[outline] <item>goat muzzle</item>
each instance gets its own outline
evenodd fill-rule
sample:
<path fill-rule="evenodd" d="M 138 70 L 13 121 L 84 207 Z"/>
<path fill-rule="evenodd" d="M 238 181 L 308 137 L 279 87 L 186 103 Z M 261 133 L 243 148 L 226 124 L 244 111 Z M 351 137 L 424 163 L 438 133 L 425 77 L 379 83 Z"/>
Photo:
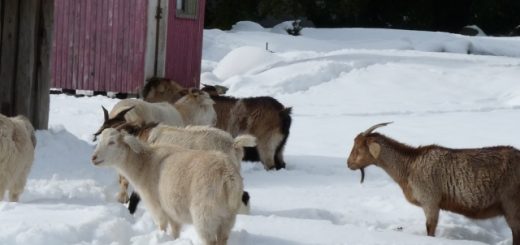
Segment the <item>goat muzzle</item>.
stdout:
<path fill-rule="evenodd" d="M 99 163 L 103 162 L 97 159 L 97 155 L 93 155 L 91 159 L 91 162 L 95 165 L 99 165 Z"/>

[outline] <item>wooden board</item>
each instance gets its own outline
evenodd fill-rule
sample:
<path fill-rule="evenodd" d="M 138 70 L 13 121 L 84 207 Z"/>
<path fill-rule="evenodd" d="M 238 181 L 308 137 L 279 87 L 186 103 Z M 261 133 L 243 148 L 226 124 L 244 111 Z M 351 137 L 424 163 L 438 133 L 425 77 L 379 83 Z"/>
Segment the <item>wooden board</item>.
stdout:
<path fill-rule="evenodd" d="M 50 46 L 52 38 L 52 13 L 54 0 L 2 0 L 0 4 L 0 22 L 1 26 L 0 59 L 0 112 L 6 116 L 26 115 L 37 129 L 47 129 L 49 108 L 50 60 Z"/>

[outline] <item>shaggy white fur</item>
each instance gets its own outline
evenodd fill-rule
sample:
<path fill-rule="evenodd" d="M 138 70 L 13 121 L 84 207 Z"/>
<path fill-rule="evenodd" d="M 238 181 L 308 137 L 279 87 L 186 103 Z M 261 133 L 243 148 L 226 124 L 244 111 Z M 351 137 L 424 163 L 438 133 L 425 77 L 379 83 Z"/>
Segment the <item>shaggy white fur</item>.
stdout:
<path fill-rule="evenodd" d="M 204 151 L 192 150 L 173 145 L 147 144 L 128 134 L 109 128 L 102 132 L 100 141 L 92 157 L 93 164 L 100 166 L 109 166 L 114 168 L 121 174 L 127 178 L 140 194 L 148 210 L 161 230 L 166 231 L 168 223 L 170 224 L 172 236 L 178 239 L 182 224 L 189 223 L 193 224 L 205 244 L 226 244 L 230 231 L 234 224 L 243 193 L 243 183 L 239 172 L 226 154 L 216 151 Z"/>
<path fill-rule="evenodd" d="M 19 116 L 10 118 L 0 114 L 0 200 L 2 200 L 6 191 L 9 191 L 9 201 L 17 202 L 21 193 L 23 192 L 27 179 L 29 173 L 33 163 L 36 140 L 34 133 L 34 129 L 28 119 L 23 116 Z"/>

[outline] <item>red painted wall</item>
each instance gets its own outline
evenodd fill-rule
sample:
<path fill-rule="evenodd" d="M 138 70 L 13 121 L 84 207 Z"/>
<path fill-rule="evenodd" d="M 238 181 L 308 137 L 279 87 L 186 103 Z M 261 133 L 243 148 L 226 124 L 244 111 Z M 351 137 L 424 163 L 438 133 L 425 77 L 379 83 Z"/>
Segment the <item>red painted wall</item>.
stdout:
<path fill-rule="evenodd" d="M 52 87 L 56 88 L 135 93 L 144 84 L 144 58 L 145 50 L 148 0 L 55 0 L 55 17 L 54 38 L 52 60 Z"/>
<path fill-rule="evenodd" d="M 170 0 L 169 3 L 168 27 L 165 69 L 165 76 L 178 82 L 187 87 L 199 87 L 201 65 L 204 17 L 205 4 L 205 0 L 199 0 L 197 19 L 193 19 L 181 18 L 176 16 L 176 0 Z"/>

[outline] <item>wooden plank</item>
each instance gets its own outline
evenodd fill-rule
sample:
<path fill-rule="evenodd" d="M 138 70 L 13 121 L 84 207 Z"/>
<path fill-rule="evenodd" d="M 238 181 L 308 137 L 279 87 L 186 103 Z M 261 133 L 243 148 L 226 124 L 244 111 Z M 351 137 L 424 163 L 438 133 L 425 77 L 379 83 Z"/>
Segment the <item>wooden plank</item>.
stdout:
<path fill-rule="evenodd" d="M 40 27 L 42 31 L 39 46 L 39 56 L 38 54 L 39 62 L 38 73 L 35 94 L 35 98 L 33 106 L 34 110 L 33 123 L 36 129 L 48 129 L 50 99 L 49 92 L 51 81 L 51 59 L 53 39 L 54 9 L 54 0 L 41 0 L 40 15 Z"/>
<path fill-rule="evenodd" d="M 94 84 L 95 91 L 103 91 L 102 85 L 100 84 L 101 70 L 101 55 L 103 51 L 102 48 L 102 43 L 103 37 L 102 32 L 103 28 L 102 24 L 105 20 L 103 18 L 103 4 L 105 1 L 108 5 L 108 1 L 101 0 L 97 0 L 94 8 L 96 13 L 95 28 L 96 50 L 95 54 L 94 69 Z"/>
<path fill-rule="evenodd" d="M 37 70 L 36 63 L 37 47 L 39 36 L 39 18 L 40 0 L 27 0 L 20 2 L 20 6 L 18 44 L 17 72 L 16 77 L 14 100 L 14 109 L 18 114 L 22 114 L 33 120 L 32 115 L 32 99 L 34 98 L 32 93 L 36 80 Z"/>
<path fill-rule="evenodd" d="M 57 45 L 62 43 L 63 32 L 58 32 L 55 30 L 62 30 L 62 26 L 64 22 L 63 17 L 63 7 L 64 3 L 61 2 L 65 0 L 55 0 L 54 2 L 55 6 L 54 10 L 56 14 L 55 16 L 56 20 L 53 30 L 53 53 L 52 57 L 53 61 L 53 77 L 51 87 L 56 88 L 60 88 L 59 83 L 60 85 L 62 70 L 62 65 L 60 61 L 63 50 L 63 45 Z"/>
<path fill-rule="evenodd" d="M 63 46 L 65 33 L 63 30 L 65 25 L 65 3 L 69 0 L 54 0 L 55 6 L 55 14 L 53 14 L 56 19 L 55 23 L 53 25 L 53 55 L 52 55 L 54 70 L 52 82 L 51 87 L 58 88 L 62 88 L 62 83 L 64 70 L 64 65 L 62 61 L 62 57 L 65 49 L 64 44 Z"/>
<path fill-rule="evenodd" d="M 65 20 L 66 25 L 65 34 L 65 39 L 63 45 L 67 46 L 66 47 L 66 51 L 63 57 L 63 61 L 66 66 L 64 77 L 64 88 L 73 88 L 72 81 L 72 74 L 73 52 L 72 48 L 73 42 L 73 31 L 74 27 L 73 14 L 74 5 L 73 7 L 74 0 L 66 1 L 66 13 Z"/>
<path fill-rule="evenodd" d="M 151 27 L 147 27 L 147 17 L 148 12 L 144 10 L 147 8 L 147 4 L 143 4 L 143 11 L 141 11 L 142 15 L 141 16 L 141 22 L 143 26 L 144 24 L 144 28 L 140 30 L 141 32 L 139 36 L 143 37 L 142 38 L 140 44 L 140 55 L 139 59 L 140 75 L 138 76 L 142 85 L 144 85 L 144 71 L 145 63 L 146 41 L 146 35 L 147 31 L 146 28 L 153 28 Z M 164 12 L 168 10 L 164 7 L 163 12 L 163 18 L 166 18 L 167 14 L 166 16 Z M 167 23 L 166 19 L 163 23 Z M 166 54 L 162 55 L 165 56 Z M 162 25 L 165 26 L 165 24 Z M 163 29 L 166 30 L 166 28 Z M 163 34 L 166 35 L 166 33 Z M 164 51 L 166 50 L 165 48 Z"/>
<path fill-rule="evenodd" d="M 103 30 L 100 34 L 102 38 L 102 42 L 101 42 L 103 53 L 100 54 L 101 58 L 101 66 L 102 66 L 101 70 L 100 83 L 102 87 L 103 91 L 110 91 L 109 85 L 107 81 L 109 76 L 107 74 L 111 69 L 110 65 L 111 49 L 112 47 L 110 41 L 114 35 L 111 31 L 111 29 L 114 24 L 114 0 L 109 0 L 107 6 L 104 11 L 105 11 L 104 16 Z"/>
<path fill-rule="evenodd" d="M 120 91 L 118 86 L 122 78 L 122 74 L 121 65 L 119 65 L 123 63 L 124 39 L 124 34 L 125 28 L 124 24 L 125 10 L 125 5 L 126 0 L 117 0 L 118 4 L 118 8 L 116 10 L 118 13 L 117 28 L 116 30 L 117 36 L 114 40 L 116 43 L 116 48 L 115 65 L 116 67 L 114 71 L 116 76 L 115 79 L 110 81 L 110 83 L 112 86 L 112 91 Z"/>
<path fill-rule="evenodd" d="M 0 58 L 2 55 L 2 38 L 3 32 L 4 14 L 4 0 L 0 0 Z M 1 66 L 1 58 L 0 60 L 0 68 Z"/>
<path fill-rule="evenodd" d="M 14 89 L 13 85 L 16 78 L 16 65 L 17 53 L 18 31 L 18 20 L 19 4 L 18 0 L 4 0 L 4 18 L 2 40 L 2 51 L 0 59 L 0 64 L 2 64 L 0 68 L 0 112 L 5 115 L 9 116 L 13 116 L 14 112 L 13 104 L 14 92 L 13 94 Z"/>
<path fill-rule="evenodd" d="M 82 75 L 81 80 L 82 78 L 82 87 L 89 90 L 93 90 L 93 87 L 89 84 L 90 72 L 90 60 L 91 52 L 90 54 L 91 38 L 91 31 L 92 13 L 91 11 L 92 1 L 86 1 L 85 12 L 84 11 L 85 28 L 83 34 L 84 38 L 83 55 Z"/>
<path fill-rule="evenodd" d="M 88 31 L 90 36 L 89 43 L 89 51 L 88 72 L 88 76 L 87 83 L 89 84 L 89 88 L 96 92 L 95 77 L 95 73 L 94 66 L 95 68 L 96 48 L 97 43 L 96 28 L 98 10 L 96 12 L 97 0 L 89 0 L 90 6 L 90 11 L 91 11 L 89 15 L 91 19 L 90 20 L 91 23 Z"/>
<path fill-rule="evenodd" d="M 0 91 L 8 96 L 0 97 L 3 109 L 5 108 L 8 112 L 3 110 L 2 113 L 11 116 L 22 114 L 28 117 L 37 129 L 46 128 L 48 121 L 48 111 L 49 79 L 42 81 L 39 80 L 40 75 L 45 74 L 50 78 L 50 60 L 48 56 L 44 59 L 40 59 L 43 49 L 42 50 L 44 37 L 40 38 L 40 34 L 48 37 L 52 37 L 52 32 L 43 30 L 44 25 L 40 22 L 42 14 L 52 8 L 54 1 L 51 0 L 29 0 L 19 2 L 15 1 L 5 1 L 6 5 L 3 6 L 5 15 L 2 39 L 2 60 L 9 60 L 8 63 L 3 62 L 0 67 L 1 73 L 1 87 Z M 50 40 L 45 43 L 48 55 L 52 44 Z M 45 10 L 41 5 L 42 1 L 46 1 L 47 7 Z M 44 71 L 38 64 L 46 67 Z M 52 16 L 52 12 L 47 14 Z"/>
<path fill-rule="evenodd" d="M 109 54 L 109 58 L 107 65 L 110 68 L 108 72 L 108 78 L 106 82 L 105 81 L 107 91 L 113 91 L 111 81 L 114 81 L 116 78 L 116 64 L 117 64 L 116 60 L 117 42 L 115 41 L 117 38 L 117 31 L 119 11 L 115 11 L 119 8 L 118 0 L 113 0 L 113 4 L 111 8 L 112 14 L 111 19 L 112 25 L 110 31 L 110 38 L 108 43 L 107 41 L 107 46 L 109 46 L 109 52 L 106 53 Z"/>
<path fill-rule="evenodd" d="M 85 31 L 85 27 L 87 22 L 85 18 L 86 4 L 87 1 L 79 1 L 77 5 L 79 6 L 79 10 L 77 14 L 78 22 L 78 27 L 77 25 L 78 32 L 77 39 L 78 41 L 76 46 L 77 54 L 77 70 L 76 77 L 77 83 L 79 88 L 84 88 L 83 83 L 83 71 L 84 59 Z"/>
<path fill-rule="evenodd" d="M 128 82 L 126 82 L 126 86 L 125 90 L 129 92 L 134 94 L 139 93 L 140 81 L 143 81 L 143 76 L 141 76 L 140 69 L 143 69 L 144 71 L 144 64 L 139 70 L 136 66 L 136 60 L 139 59 L 139 48 L 141 44 L 146 42 L 146 36 L 140 37 L 138 35 L 140 30 L 146 31 L 147 20 L 145 18 L 143 22 L 135 22 L 137 21 L 141 21 L 141 16 L 147 13 L 147 1 L 133 0 L 133 6 L 135 6 L 131 11 L 130 21 L 129 25 L 133 26 L 132 31 L 129 38 L 132 44 L 130 47 L 128 61 Z"/>
<path fill-rule="evenodd" d="M 138 27 L 131 25 L 132 19 L 136 17 L 132 15 L 132 9 L 137 8 L 133 0 L 127 0 L 127 7 L 125 8 L 125 12 L 124 25 L 125 27 L 123 43 L 124 43 L 123 59 L 124 62 L 121 67 L 122 71 L 122 77 L 120 81 L 119 80 L 119 85 L 120 91 L 128 91 L 130 86 L 129 86 L 132 82 L 131 73 L 133 72 L 129 69 L 129 65 L 131 61 L 130 56 L 130 51 L 135 44 L 135 43 L 131 42 L 131 38 L 133 31 Z"/>
<path fill-rule="evenodd" d="M 81 21 L 80 16 L 80 11 L 81 3 L 80 5 L 81 0 L 72 0 L 73 5 L 72 12 L 72 21 L 73 25 L 71 30 L 72 36 L 71 45 L 71 53 L 72 61 L 71 74 L 72 88 L 79 88 L 78 79 L 77 80 L 78 75 L 79 65 L 79 41 Z"/>
<path fill-rule="evenodd" d="M 114 11 L 118 13 L 117 24 L 115 30 L 117 34 L 116 38 L 113 40 L 116 44 L 116 52 L 115 57 L 111 57 L 113 58 L 112 62 L 114 62 L 115 68 L 113 72 L 115 72 L 115 79 L 110 80 L 109 82 L 111 86 L 111 91 L 120 91 L 119 84 L 122 78 L 122 70 L 121 68 L 124 63 L 123 59 L 124 43 L 124 33 L 126 28 L 124 24 L 125 12 L 125 6 L 128 4 L 125 4 L 126 0 L 120 1 L 122 0 L 116 0 L 118 7 Z"/>
<path fill-rule="evenodd" d="M 134 69 L 137 73 L 134 78 L 137 79 L 137 84 L 134 84 L 134 89 L 139 90 L 144 84 L 145 61 L 146 43 L 146 38 L 147 28 L 153 28 L 147 26 L 148 8 L 148 1 L 140 1 L 140 10 L 138 10 L 139 16 L 137 19 L 140 24 L 140 28 L 137 29 L 136 39 L 138 43 L 138 51 L 136 52 L 135 63 L 135 69 Z"/>

